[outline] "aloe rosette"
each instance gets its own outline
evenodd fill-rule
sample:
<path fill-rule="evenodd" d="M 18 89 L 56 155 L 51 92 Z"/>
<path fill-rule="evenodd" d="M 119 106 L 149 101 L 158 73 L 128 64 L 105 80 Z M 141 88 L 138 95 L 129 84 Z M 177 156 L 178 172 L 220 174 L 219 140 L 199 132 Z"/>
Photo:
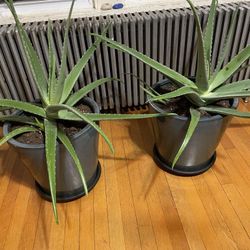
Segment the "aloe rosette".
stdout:
<path fill-rule="evenodd" d="M 97 38 L 90 48 L 84 54 L 79 60 L 70 72 L 66 76 L 68 37 L 72 12 L 75 0 L 73 0 L 68 15 L 64 37 L 60 67 L 58 73 L 56 70 L 56 57 L 52 47 L 52 22 L 48 21 L 48 29 L 47 33 L 49 58 L 48 77 L 46 77 L 37 54 L 28 36 L 19 20 L 13 4 L 13 0 L 4 0 L 9 8 L 15 20 L 17 29 L 30 67 L 38 90 L 41 102 L 41 106 L 23 101 L 8 99 L 0 99 L 0 106 L 1 110 L 8 109 L 15 109 L 25 111 L 22 117 L 15 115 L 0 115 L 0 121 L 6 121 L 22 123 L 24 126 L 13 130 L 3 137 L 0 141 L 0 145 L 6 142 L 10 139 L 25 132 L 42 131 L 45 136 L 45 151 L 49 182 L 54 214 L 57 224 L 58 222 L 58 216 L 56 206 L 56 144 L 58 139 L 65 147 L 71 156 L 80 175 L 85 193 L 88 194 L 88 190 L 81 164 L 70 139 L 63 130 L 58 127 L 58 123 L 61 120 L 82 121 L 92 126 L 102 136 L 109 146 L 112 152 L 114 151 L 112 144 L 109 139 L 95 121 L 106 120 L 129 119 L 140 119 L 158 116 L 151 114 L 105 114 L 83 113 L 74 107 L 79 101 L 95 88 L 114 79 L 110 77 L 99 79 L 85 86 L 74 93 L 72 93 L 74 85 L 85 66 L 94 53 L 97 47 L 101 42 L 101 38 Z M 107 27 L 103 34 L 107 31 Z"/>
<path fill-rule="evenodd" d="M 229 115 L 247 118 L 250 118 L 250 112 L 242 112 L 233 108 L 225 108 L 214 105 L 217 101 L 224 99 L 229 99 L 239 97 L 246 97 L 250 96 L 250 80 L 248 79 L 235 82 L 228 84 L 226 82 L 232 75 L 240 70 L 242 65 L 250 56 L 250 46 L 249 44 L 243 49 L 224 66 L 222 67 L 225 57 L 229 51 L 231 41 L 237 18 L 238 8 L 234 12 L 229 30 L 222 50 L 220 51 L 217 64 L 213 71 L 211 64 L 214 27 L 218 2 L 217 0 L 212 0 L 207 24 L 203 33 L 200 21 L 196 8 L 190 0 L 187 0 L 193 13 L 195 20 L 197 32 L 197 48 L 198 54 L 197 71 L 196 76 L 194 81 L 149 57 L 132 48 L 130 48 L 109 38 L 104 35 L 93 34 L 94 36 L 103 40 L 110 47 L 129 54 L 153 68 L 164 75 L 177 85 L 177 89 L 171 92 L 163 94 L 159 94 L 148 85 L 146 85 L 146 88 L 142 87 L 150 97 L 151 101 L 161 102 L 165 102 L 172 98 L 184 96 L 191 102 L 193 107 L 190 108 L 190 119 L 189 126 L 182 144 L 173 161 L 172 168 L 174 166 L 190 140 L 199 122 L 201 116 L 199 111 L 204 111 L 224 115 Z"/>

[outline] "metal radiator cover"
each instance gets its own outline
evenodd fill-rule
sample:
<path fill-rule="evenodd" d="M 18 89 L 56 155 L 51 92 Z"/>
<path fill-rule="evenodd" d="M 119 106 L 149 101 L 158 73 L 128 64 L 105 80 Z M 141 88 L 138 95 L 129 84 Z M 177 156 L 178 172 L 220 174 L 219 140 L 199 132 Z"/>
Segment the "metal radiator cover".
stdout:
<path fill-rule="evenodd" d="M 197 59 L 196 40 L 196 34 L 193 15 L 189 9 L 177 9 L 173 10 L 165 10 L 98 17 L 77 19 L 73 20 L 70 32 L 70 40 L 68 50 L 68 72 L 92 43 L 94 38 L 90 36 L 90 32 L 100 33 L 108 22 L 112 23 L 108 35 L 116 40 L 136 49 L 175 70 L 188 76 L 195 76 Z M 151 85 L 164 77 L 162 75 L 131 56 L 109 48 L 105 44 L 101 44 L 83 71 L 74 89 L 76 90 L 89 83 L 102 77 L 110 77 L 119 78 L 122 82 L 114 81 L 95 89 L 89 96 L 96 100 L 102 110 L 115 109 L 118 113 L 121 108 L 144 105 L 145 101 L 145 94 L 140 88 L 140 81 L 134 75 Z M 0 98 L 10 98 L 21 100 L 33 101 L 39 98 L 38 92 L 35 86 L 31 71 L 25 58 L 21 43 L 14 25 L 2 25 L 0 29 Z M 228 61 L 250 42 L 250 2 L 243 2 L 240 7 L 233 39 L 225 63 Z M 214 37 L 214 48 L 212 58 L 213 68 L 217 61 L 218 51 L 222 49 L 236 4 L 226 4 L 219 6 L 217 13 Z M 48 45 L 46 36 L 47 22 L 25 23 L 25 28 L 41 60 L 42 66 L 46 74 L 48 70 Z M 53 45 L 56 53 L 57 71 L 59 67 L 59 61 L 65 25 L 65 21 L 53 21 Z M 240 71 L 231 78 L 235 80 L 250 79 L 250 66 Z M 209 7 L 199 7 L 199 13 L 203 26 L 207 20 Z M 249 64 L 249 61 L 244 64 Z"/>

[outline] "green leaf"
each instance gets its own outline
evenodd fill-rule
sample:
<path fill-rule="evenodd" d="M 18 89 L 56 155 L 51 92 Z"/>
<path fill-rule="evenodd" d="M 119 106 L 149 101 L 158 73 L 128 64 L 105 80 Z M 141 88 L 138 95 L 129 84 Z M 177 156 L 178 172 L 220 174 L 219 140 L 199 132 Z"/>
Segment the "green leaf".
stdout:
<path fill-rule="evenodd" d="M 62 53 L 61 64 L 58 76 L 58 81 L 56 87 L 57 97 L 58 99 L 53 101 L 56 103 L 59 103 L 61 98 L 61 95 L 63 91 L 64 85 L 65 77 L 67 62 L 68 43 L 68 38 L 69 30 L 71 22 L 71 17 L 75 1 L 76 0 L 72 0 L 72 1 L 66 24 L 66 29 L 64 35 L 64 39 Z"/>
<path fill-rule="evenodd" d="M 50 20 L 49 19 L 48 26 L 48 35 L 49 53 L 49 72 L 48 89 L 49 101 L 51 104 L 55 104 L 56 100 L 58 99 L 57 95 L 58 95 L 57 91 L 57 87 L 56 72 L 56 60 L 54 52 L 53 54 L 52 41 L 52 24 Z"/>
<path fill-rule="evenodd" d="M 74 85 L 82 71 L 88 62 L 89 60 L 93 55 L 96 49 L 100 44 L 102 40 L 99 37 L 92 45 L 84 54 L 73 68 L 66 78 L 64 83 L 62 96 L 60 102 L 61 104 L 65 102 L 65 101 L 68 97 L 73 89 Z M 105 35 L 109 27 L 109 24 L 104 30 L 101 35 Z"/>
<path fill-rule="evenodd" d="M 217 64 L 215 70 L 211 79 L 212 81 L 214 78 L 220 70 L 227 54 L 230 48 L 230 46 L 233 36 L 233 31 L 234 31 L 237 19 L 238 10 L 239 8 L 239 4 L 233 14 L 232 19 L 230 26 L 229 31 L 226 38 L 224 45 L 222 49 L 219 53 Z"/>
<path fill-rule="evenodd" d="M 70 96 L 68 100 L 67 100 L 65 104 L 71 106 L 73 106 L 90 92 L 97 87 L 105 83 L 106 82 L 114 80 L 119 80 L 114 78 L 109 77 L 107 78 L 103 78 L 95 81 L 87 85 L 76 92 Z"/>
<path fill-rule="evenodd" d="M 46 105 L 48 104 L 47 86 L 47 82 L 46 77 L 42 68 L 41 63 L 38 56 L 31 43 L 28 36 L 19 20 L 14 7 L 13 5 L 13 1 L 9 1 L 5 0 L 5 2 L 9 8 L 15 20 L 19 35 L 28 61 L 34 77 L 35 79 L 36 85 L 40 94 L 43 103 Z"/>
<path fill-rule="evenodd" d="M 26 112 L 37 115 L 43 117 L 47 116 L 43 108 L 40 107 L 33 104 L 21 101 L 14 100 L 10 99 L 0 99 L 0 106 L 5 107 L 13 108 L 25 111 Z"/>
<path fill-rule="evenodd" d="M 28 132 L 38 131 L 38 129 L 31 127 L 20 127 L 22 128 L 18 128 L 10 132 L 6 135 L 0 140 L 0 146 L 2 145 L 9 140 L 18 135 L 21 134 Z"/>
<path fill-rule="evenodd" d="M 86 181 L 84 175 L 82 167 L 79 159 L 72 144 L 67 136 L 63 131 L 59 129 L 58 132 L 58 136 L 59 140 L 63 143 L 65 147 L 70 154 L 75 163 L 75 165 L 79 173 L 81 180 L 83 184 L 84 189 L 86 196 L 88 193 L 88 189 Z"/>
<path fill-rule="evenodd" d="M 185 95 L 190 94 L 194 94 L 198 95 L 197 94 L 194 90 L 189 87 L 183 86 L 185 87 L 178 88 L 178 89 L 171 92 L 167 93 L 151 98 L 152 101 L 167 100 L 171 98 L 172 98 Z"/>
<path fill-rule="evenodd" d="M 245 112 L 239 111 L 235 109 L 231 108 L 226 108 L 210 105 L 212 106 L 201 107 L 198 109 L 203 110 L 212 113 L 214 113 L 224 115 L 230 115 L 243 118 L 250 118 L 250 112 Z"/>
<path fill-rule="evenodd" d="M 203 99 L 206 100 L 210 100 L 225 99 L 237 97 L 246 97 L 250 95 L 250 80 L 243 80 L 241 81 L 235 82 L 231 84 L 226 84 L 223 86 L 218 88 L 213 92 L 211 92 L 202 96 Z"/>
<path fill-rule="evenodd" d="M 181 155 L 185 149 L 189 142 L 197 126 L 200 119 L 200 112 L 196 110 L 191 108 L 190 110 L 191 118 L 184 140 L 175 157 L 172 164 L 172 168 L 174 168 L 175 165 Z"/>
<path fill-rule="evenodd" d="M 56 149 L 57 129 L 57 124 L 54 122 L 46 119 L 44 120 L 45 138 L 45 144 L 46 158 L 48 174 L 49 179 L 49 183 L 52 201 L 54 215 L 57 225 L 58 223 L 58 216 L 56 206 Z"/>
<path fill-rule="evenodd" d="M 210 92 L 218 87 L 224 83 L 228 78 L 234 74 L 241 65 L 245 61 L 250 57 L 250 45 L 249 45 L 242 50 L 221 70 L 218 73 L 214 78 L 210 84 L 209 92 L 210 90 Z"/>
<path fill-rule="evenodd" d="M 136 50 L 128 47 L 113 40 L 106 37 L 106 36 L 95 34 L 91 34 L 93 35 L 100 38 L 104 41 L 107 42 L 107 45 L 112 48 L 117 49 L 124 52 L 129 54 L 135 57 L 151 67 L 155 69 L 165 75 L 169 78 L 185 86 L 188 86 L 194 89 L 197 89 L 196 85 L 190 80 L 184 76 L 162 64 L 139 52 Z"/>
<path fill-rule="evenodd" d="M 203 92 L 205 92 L 208 88 L 208 65 L 206 56 L 205 51 L 203 38 L 201 26 L 199 18 L 196 10 L 193 4 L 190 0 L 187 0 L 191 8 L 194 15 L 195 20 L 196 24 L 197 34 L 198 36 L 197 41 L 198 57 L 197 66 L 196 81 L 196 85 L 199 87 L 197 88 Z"/>
<path fill-rule="evenodd" d="M 0 115 L 0 121 L 5 122 L 3 121 L 16 122 L 26 124 L 32 125 L 34 126 L 38 126 L 38 125 L 33 118 L 27 116 L 11 115 Z"/>
<path fill-rule="evenodd" d="M 94 122 L 90 119 L 83 113 L 74 108 L 64 104 L 61 104 L 57 105 L 52 105 L 48 107 L 47 107 L 46 111 L 48 115 L 59 112 L 61 110 L 67 110 L 73 113 L 84 121 L 92 126 L 96 131 L 100 133 L 100 134 L 104 139 L 108 145 L 112 153 L 114 152 L 114 149 L 112 144 L 108 138 L 99 126 Z"/>
<path fill-rule="evenodd" d="M 206 57 L 208 64 L 209 68 L 209 72 L 208 77 L 210 74 L 210 69 L 212 50 L 213 38 L 214 28 L 216 9 L 218 4 L 218 0 L 212 0 L 211 6 L 210 8 L 208 20 L 204 34 L 204 45 Z"/>
<path fill-rule="evenodd" d="M 134 119 L 142 119 L 167 116 L 173 116 L 177 114 L 173 113 L 166 113 L 146 114 L 102 114 L 88 113 L 83 114 L 88 118 L 93 121 L 110 120 L 115 120 Z M 55 119 L 79 121 L 82 121 L 82 118 L 75 114 L 70 111 L 64 110 L 59 109 L 59 107 L 53 107 L 48 107 L 47 112 L 49 118 Z"/>
<path fill-rule="evenodd" d="M 237 92 L 250 89 L 250 79 L 246 79 L 248 80 L 243 80 L 228 84 L 226 84 L 218 88 L 213 92 L 211 93 L 217 93 L 230 92 L 234 93 L 232 92 Z"/>

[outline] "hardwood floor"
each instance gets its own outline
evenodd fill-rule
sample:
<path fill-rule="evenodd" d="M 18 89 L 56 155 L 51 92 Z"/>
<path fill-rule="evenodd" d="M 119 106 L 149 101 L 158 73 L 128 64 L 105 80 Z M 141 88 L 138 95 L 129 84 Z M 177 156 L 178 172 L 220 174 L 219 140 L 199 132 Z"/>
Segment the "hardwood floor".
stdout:
<path fill-rule="evenodd" d="M 6 145 L 0 148 L 0 165 L 2 169 L 0 176 L 0 249 L 68 249 L 111 250 L 130 249 L 164 249 L 196 249 L 250 249 L 250 120 L 233 118 L 232 122 L 221 142 L 217 151 L 217 159 L 214 167 L 202 175 L 188 178 L 174 176 L 164 172 L 157 167 L 150 156 L 153 141 L 150 121 L 128 121 L 102 122 L 102 126 L 106 133 L 112 140 L 116 150 L 114 155 L 110 154 L 108 146 L 100 139 L 99 157 L 102 167 L 102 175 L 97 185 L 88 197 L 84 197 L 76 201 L 64 204 L 58 204 L 59 218 L 59 225 L 55 224 L 50 203 L 41 199 L 35 191 L 32 178 L 25 169 L 15 153 Z M 250 110 L 250 104 L 241 104 L 241 110 Z"/>

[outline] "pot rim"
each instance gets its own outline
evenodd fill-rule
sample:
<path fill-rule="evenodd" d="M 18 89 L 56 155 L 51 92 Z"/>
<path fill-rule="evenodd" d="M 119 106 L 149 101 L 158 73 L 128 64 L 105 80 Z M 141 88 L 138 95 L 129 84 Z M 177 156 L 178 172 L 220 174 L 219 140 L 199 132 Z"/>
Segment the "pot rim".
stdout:
<path fill-rule="evenodd" d="M 8 140 L 8 143 L 12 145 L 20 148 L 31 149 L 40 149 L 45 147 L 45 144 L 30 144 L 22 143 L 12 138 L 13 139 Z M 82 100 L 94 110 L 94 113 L 100 113 L 100 110 L 98 104 L 92 99 L 88 97 L 84 97 Z M 89 124 L 88 123 L 85 127 L 71 137 L 73 139 L 75 139 L 82 135 L 82 134 L 87 133 L 88 129 L 89 130 L 94 128 Z M 10 125 L 12 123 L 8 122 L 5 122 L 3 126 L 3 133 L 4 135 L 8 134 Z M 17 111 L 19 113 L 23 111 Z M 58 146 L 58 141 L 57 144 Z"/>
<path fill-rule="evenodd" d="M 199 121 L 200 122 L 205 122 L 212 121 L 216 120 L 223 119 L 224 116 L 220 115 L 221 114 L 216 114 L 216 115 L 209 117 L 201 117 Z M 151 101 L 148 97 L 148 94 L 147 96 L 147 100 L 148 102 L 154 110 L 160 113 L 162 113 L 166 112 L 165 110 L 159 107 L 156 103 Z M 153 90 L 156 86 L 160 85 L 163 85 L 172 81 L 168 79 L 162 79 L 162 80 L 152 85 Z M 170 117 L 173 118 L 180 120 L 186 121 L 190 118 L 186 116 L 175 115 Z M 237 107 L 239 102 L 239 98 L 233 98 L 232 108 L 236 108 Z M 191 79 L 194 79 L 192 76 Z M 168 118 L 167 116 L 166 118 Z"/>

